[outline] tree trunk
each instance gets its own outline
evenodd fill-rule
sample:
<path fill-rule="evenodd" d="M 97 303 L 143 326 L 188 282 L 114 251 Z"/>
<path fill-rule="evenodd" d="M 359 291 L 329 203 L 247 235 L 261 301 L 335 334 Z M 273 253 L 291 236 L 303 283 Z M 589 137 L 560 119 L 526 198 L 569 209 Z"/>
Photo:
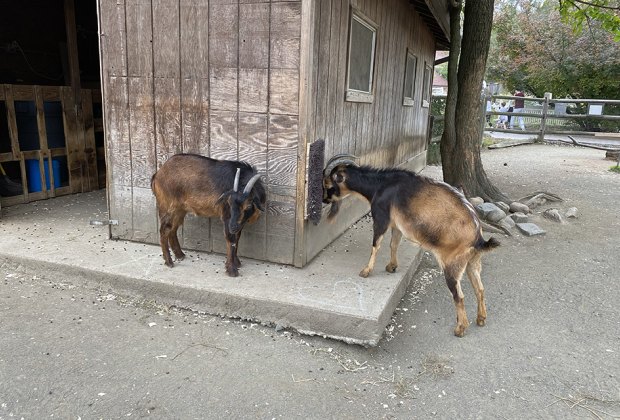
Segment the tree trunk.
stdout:
<path fill-rule="evenodd" d="M 456 113 L 451 117 L 446 109 L 445 125 L 447 131 L 442 138 L 441 151 L 444 181 L 452 185 L 463 188 L 468 197 L 478 196 L 487 201 L 509 201 L 509 199 L 490 182 L 483 168 L 480 154 L 482 133 L 481 111 L 482 101 L 482 84 L 485 72 L 493 20 L 494 0 L 470 0 L 465 3 L 462 40 L 458 57 L 457 92 L 450 92 L 451 87 L 450 83 L 456 74 L 449 69 L 448 78 L 448 105 L 451 93 L 456 96 Z M 451 56 L 459 39 L 451 38 L 450 64 L 456 58 Z M 455 20 L 452 14 L 457 12 L 453 6 L 451 10 L 451 25 Z"/>
<path fill-rule="evenodd" d="M 440 144 L 440 150 L 444 179 L 446 179 L 446 174 L 454 172 L 453 165 L 453 158 L 457 139 L 455 123 L 459 88 L 457 78 L 452 76 L 457 74 L 459 58 L 461 46 L 461 22 L 462 0 L 451 1 L 450 8 L 450 38 L 451 42 L 449 59 L 448 64 L 448 88 L 444 116 L 444 129 Z"/>

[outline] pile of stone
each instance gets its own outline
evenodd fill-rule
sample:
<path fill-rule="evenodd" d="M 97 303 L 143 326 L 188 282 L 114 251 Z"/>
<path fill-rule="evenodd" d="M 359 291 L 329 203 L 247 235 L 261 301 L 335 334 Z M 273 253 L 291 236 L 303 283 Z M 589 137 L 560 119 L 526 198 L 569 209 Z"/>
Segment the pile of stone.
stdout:
<path fill-rule="evenodd" d="M 481 219 L 488 225 L 495 227 L 501 232 L 511 235 L 511 230 L 516 227 L 521 233 L 528 236 L 546 235 L 546 231 L 530 221 L 530 217 L 533 213 L 533 210 L 542 206 L 550 202 L 557 202 L 563 200 L 555 195 L 543 192 L 538 192 L 509 204 L 502 202 L 484 202 L 483 198 L 475 197 L 468 199 L 473 205 Z M 566 219 L 577 217 L 577 209 L 573 207 L 562 212 L 556 208 L 549 208 L 541 212 L 543 217 L 558 223 L 566 223 Z"/>

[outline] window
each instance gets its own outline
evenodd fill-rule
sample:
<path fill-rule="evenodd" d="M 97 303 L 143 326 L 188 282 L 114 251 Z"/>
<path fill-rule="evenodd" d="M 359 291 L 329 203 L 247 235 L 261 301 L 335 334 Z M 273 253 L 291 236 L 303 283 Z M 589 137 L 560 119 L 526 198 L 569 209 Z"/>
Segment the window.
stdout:
<path fill-rule="evenodd" d="M 413 106 L 414 102 L 415 82 L 416 75 L 417 57 L 413 55 L 410 51 L 407 51 L 405 67 L 405 74 L 403 96 L 403 106 Z"/>
<path fill-rule="evenodd" d="M 429 107 L 430 103 L 430 97 L 432 78 L 432 69 L 426 62 L 425 65 L 423 85 L 422 102 L 422 107 Z"/>
<path fill-rule="evenodd" d="M 361 102 L 372 102 L 373 98 L 373 75 L 375 56 L 376 37 L 377 33 L 376 26 L 356 12 L 352 12 L 349 37 L 349 58 L 347 74 L 347 87 L 346 98 L 348 101 Z"/>

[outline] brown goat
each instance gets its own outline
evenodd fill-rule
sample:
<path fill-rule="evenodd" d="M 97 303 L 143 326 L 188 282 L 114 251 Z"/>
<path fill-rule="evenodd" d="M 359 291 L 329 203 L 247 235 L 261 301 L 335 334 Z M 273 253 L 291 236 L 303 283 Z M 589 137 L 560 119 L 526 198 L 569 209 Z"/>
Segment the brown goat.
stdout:
<path fill-rule="evenodd" d="M 394 272 L 398 266 L 397 250 L 403 235 L 409 240 L 432 252 L 442 268 L 456 308 L 457 322 L 454 335 L 462 337 L 469 324 L 465 310 L 461 282 L 462 275 L 465 271 L 475 291 L 478 303 L 477 314 L 477 325 L 484 326 L 487 315 L 481 274 L 481 254 L 500 245 L 494 238 L 484 241 L 481 226 L 475 210 L 463 194 L 447 184 L 405 170 L 391 169 L 376 169 L 369 167 L 358 167 L 350 160 L 337 159 L 327 165 L 324 175 L 324 203 L 331 203 L 329 220 L 337 214 L 340 200 L 353 193 L 369 201 L 373 220 L 373 236 L 372 251 L 367 265 L 359 274 L 366 278 L 373 270 L 377 253 L 384 235 L 388 228 L 392 229 L 390 261 L 386 267 L 387 272 Z"/>
<path fill-rule="evenodd" d="M 241 263 L 237 255 L 238 243 L 244 224 L 255 222 L 263 211 L 266 198 L 265 190 L 255 169 L 245 162 L 217 160 L 202 156 L 190 154 L 177 154 L 168 159 L 152 177 L 151 188 L 156 198 L 160 224 L 160 242 L 165 263 L 168 267 L 173 267 L 169 246 L 171 247 L 177 260 L 183 260 L 185 256 L 178 241 L 177 230 L 183 224 L 186 214 L 190 213 L 204 217 L 219 217 L 224 225 L 224 234 L 227 244 L 226 271 L 229 276 L 237 276 Z M 246 186 L 239 192 L 239 184 Z"/>

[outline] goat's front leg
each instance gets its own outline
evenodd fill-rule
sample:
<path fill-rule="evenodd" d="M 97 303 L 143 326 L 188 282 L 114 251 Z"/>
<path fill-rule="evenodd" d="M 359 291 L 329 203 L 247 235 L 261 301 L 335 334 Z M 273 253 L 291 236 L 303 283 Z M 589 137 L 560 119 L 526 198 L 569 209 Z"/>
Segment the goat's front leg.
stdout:
<path fill-rule="evenodd" d="M 238 272 L 238 266 L 236 263 L 235 259 L 237 259 L 236 255 L 237 251 L 236 249 L 237 247 L 238 236 L 229 232 L 227 224 L 225 224 L 225 237 L 227 244 L 227 255 L 225 265 L 227 275 L 233 277 L 237 277 L 239 273 Z"/>
<path fill-rule="evenodd" d="M 373 223 L 373 239 L 371 255 L 367 265 L 359 274 L 360 276 L 365 278 L 368 277 L 374 268 L 377 252 L 378 252 L 384 235 L 389 225 L 389 213 L 380 209 L 372 209 Z"/>
<path fill-rule="evenodd" d="M 400 244 L 402 236 L 402 232 L 398 228 L 394 227 L 392 229 L 392 233 L 390 246 L 391 250 L 391 256 L 389 264 L 386 267 L 386 271 L 391 273 L 395 272 L 398 266 L 397 255 L 398 248 Z"/>
<path fill-rule="evenodd" d="M 237 255 L 238 249 L 238 245 L 241 234 L 241 232 L 238 232 L 235 239 L 233 251 L 234 257 L 234 261 L 236 266 L 239 267 L 241 266 L 241 262 Z"/>

